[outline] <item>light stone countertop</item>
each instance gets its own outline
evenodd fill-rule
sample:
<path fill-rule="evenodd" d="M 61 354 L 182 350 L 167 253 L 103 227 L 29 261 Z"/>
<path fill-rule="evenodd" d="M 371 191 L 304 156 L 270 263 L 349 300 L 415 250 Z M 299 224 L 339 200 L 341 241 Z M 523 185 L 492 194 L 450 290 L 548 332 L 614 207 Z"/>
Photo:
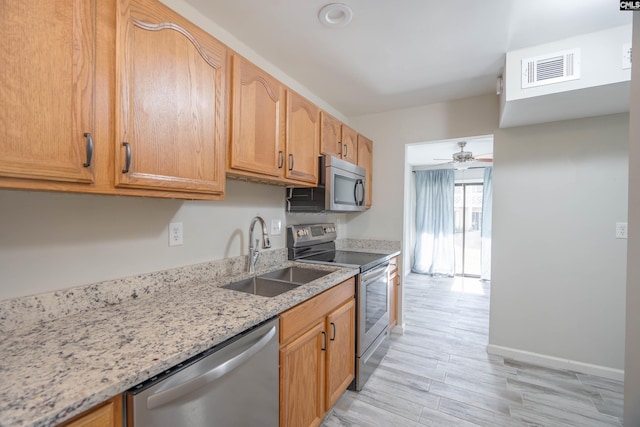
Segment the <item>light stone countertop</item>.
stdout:
<path fill-rule="evenodd" d="M 52 426 L 70 418 L 195 355 L 240 333 L 357 274 L 359 270 L 298 263 L 286 261 L 269 269 L 274 270 L 291 265 L 333 271 L 326 276 L 275 297 L 268 298 L 220 288 L 224 284 L 245 278 L 245 274 L 205 279 L 199 277 L 192 282 L 179 281 L 154 292 L 145 298 L 119 298 L 116 303 L 101 302 L 100 307 L 90 307 L 85 311 L 27 325 L 18 322 L 15 329 L 7 328 L 0 333 L 0 426 Z M 11 321 L 8 314 L 18 312 L 25 303 L 19 300 L 6 302 L 0 320 Z M 57 299 L 68 298 L 74 292 L 54 293 Z M 33 311 L 41 310 L 41 301 L 35 298 Z"/>

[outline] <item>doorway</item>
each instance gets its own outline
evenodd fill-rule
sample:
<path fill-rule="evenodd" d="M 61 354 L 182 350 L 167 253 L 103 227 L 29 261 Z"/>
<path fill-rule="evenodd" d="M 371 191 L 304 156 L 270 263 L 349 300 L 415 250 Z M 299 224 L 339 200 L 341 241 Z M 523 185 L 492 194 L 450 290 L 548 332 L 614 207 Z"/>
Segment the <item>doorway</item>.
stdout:
<path fill-rule="evenodd" d="M 455 230 L 454 234 L 455 244 L 455 275 L 459 276 L 480 278 L 482 273 L 481 254 L 481 233 L 482 219 L 483 183 L 456 183 L 454 189 L 454 218 Z"/>

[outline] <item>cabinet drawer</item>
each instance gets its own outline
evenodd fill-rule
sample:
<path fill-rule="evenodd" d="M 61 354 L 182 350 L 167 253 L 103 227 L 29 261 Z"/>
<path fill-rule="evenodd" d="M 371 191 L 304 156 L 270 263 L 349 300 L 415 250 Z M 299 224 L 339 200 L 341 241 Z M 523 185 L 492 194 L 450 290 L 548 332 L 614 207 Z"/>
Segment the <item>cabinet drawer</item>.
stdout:
<path fill-rule="evenodd" d="M 338 285 L 288 310 L 280 315 L 280 342 L 283 343 L 305 330 L 311 325 L 335 308 L 350 298 L 354 298 L 355 292 L 355 278 L 352 277 Z"/>

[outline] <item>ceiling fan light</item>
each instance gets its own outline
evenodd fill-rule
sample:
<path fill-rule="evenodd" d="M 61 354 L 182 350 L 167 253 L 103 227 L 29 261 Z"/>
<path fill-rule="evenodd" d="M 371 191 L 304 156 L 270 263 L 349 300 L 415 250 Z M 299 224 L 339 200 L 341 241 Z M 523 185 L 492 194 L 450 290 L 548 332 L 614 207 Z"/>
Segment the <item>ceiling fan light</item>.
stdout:
<path fill-rule="evenodd" d="M 334 3 L 332 4 L 328 4 L 320 9 L 318 17 L 319 21 L 324 25 L 328 27 L 334 27 L 338 28 L 346 26 L 351 21 L 353 14 L 352 10 L 347 5 L 339 3 Z"/>
<path fill-rule="evenodd" d="M 454 165 L 454 169 L 459 170 L 466 170 L 470 167 L 476 162 L 472 161 L 463 161 L 461 162 L 455 162 Z"/>

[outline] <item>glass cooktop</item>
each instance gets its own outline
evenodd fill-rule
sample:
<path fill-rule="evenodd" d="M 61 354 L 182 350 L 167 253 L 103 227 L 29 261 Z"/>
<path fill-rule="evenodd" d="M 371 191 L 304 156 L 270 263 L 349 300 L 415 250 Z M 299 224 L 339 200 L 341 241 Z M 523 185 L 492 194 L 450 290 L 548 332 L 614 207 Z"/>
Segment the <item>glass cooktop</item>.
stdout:
<path fill-rule="evenodd" d="M 351 267 L 356 268 L 361 268 L 362 272 L 376 265 L 385 261 L 387 257 L 383 254 L 378 254 L 362 252 L 335 250 L 312 255 L 297 260 L 302 261 L 308 261 L 320 263 L 325 263 Z"/>

